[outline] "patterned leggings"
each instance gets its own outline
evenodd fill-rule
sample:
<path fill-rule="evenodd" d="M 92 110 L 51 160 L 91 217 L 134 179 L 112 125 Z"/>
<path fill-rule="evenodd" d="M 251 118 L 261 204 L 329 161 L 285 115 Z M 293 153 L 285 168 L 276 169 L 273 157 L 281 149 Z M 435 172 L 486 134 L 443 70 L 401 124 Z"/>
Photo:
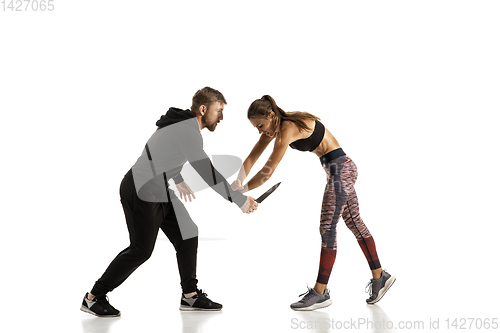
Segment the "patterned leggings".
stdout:
<path fill-rule="evenodd" d="M 376 250 L 374 240 L 359 214 L 358 198 L 354 189 L 354 185 L 357 178 L 357 168 L 353 161 L 339 148 L 325 155 L 320 158 L 323 167 L 327 174 L 327 183 L 324 194 L 321 214 L 320 231 L 322 239 L 322 244 L 319 270 L 317 280 L 318 283 L 327 284 L 329 279 L 336 256 L 337 248 L 336 227 L 341 215 L 349 230 L 350 229 L 356 238 L 368 262 L 370 269 L 373 270 L 381 267 Z"/>

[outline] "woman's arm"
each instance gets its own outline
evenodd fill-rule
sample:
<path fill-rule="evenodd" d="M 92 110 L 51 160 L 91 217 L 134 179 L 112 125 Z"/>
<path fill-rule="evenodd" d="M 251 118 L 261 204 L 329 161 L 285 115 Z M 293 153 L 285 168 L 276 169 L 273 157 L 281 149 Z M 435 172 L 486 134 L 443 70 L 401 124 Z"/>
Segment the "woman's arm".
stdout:
<path fill-rule="evenodd" d="M 283 131 L 281 140 L 279 143 L 276 141 L 274 146 L 273 151 L 270 157 L 263 168 L 246 184 L 243 192 L 249 191 L 258 187 L 266 182 L 272 175 L 279 164 L 284 155 L 289 144 L 294 140 L 291 131 L 287 130 L 287 126 L 282 126 Z"/>
<path fill-rule="evenodd" d="M 251 169 L 255 163 L 272 140 L 274 139 L 266 135 L 262 134 L 259 140 L 243 163 L 238 175 L 237 179 L 242 183 L 246 177 L 250 172 Z"/>

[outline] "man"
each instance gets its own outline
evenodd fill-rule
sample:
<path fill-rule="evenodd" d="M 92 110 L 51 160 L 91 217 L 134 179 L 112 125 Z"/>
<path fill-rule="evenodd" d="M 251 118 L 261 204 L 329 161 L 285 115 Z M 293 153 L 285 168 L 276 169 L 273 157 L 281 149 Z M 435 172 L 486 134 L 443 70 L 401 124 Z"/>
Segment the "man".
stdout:
<path fill-rule="evenodd" d="M 85 312 L 101 317 L 112 317 L 119 316 L 120 312 L 108 303 L 106 294 L 122 284 L 130 275 L 137 268 L 151 256 L 160 227 L 173 245 L 176 251 L 182 290 L 180 310 L 220 310 L 222 305 L 210 300 L 207 295 L 197 288 L 196 267 L 198 240 L 198 230 L 181 201 L 169 187 L 168 180 L 173 179 L 182 198 L 191 200 L 193 193 L 180 174 L 183 165 L 188 161 L 205 181 L 209 185 L 225 199 L 236 204 L 245 213 L 250 213 L 257 209 L 258 204 L 251 197 L 247 197 L 237 191 L 233 191 L 225 179 L 214 167 L 203 149 L 203 140 L 200 131 L 207 127 L 212 133 L 223 118 L 223 111 L 226 100 L 220 92 L 207 86 L 197 92 L 193 97 L 191 111 L 172 108 L 156 122 L 158 128 L 148 141 L 142 154 L 122 180 L 120 188 L 120 195 L 130 237 L 130 246 L 118 254 L 89 293 L 85 295 L 81 308 Z"/>

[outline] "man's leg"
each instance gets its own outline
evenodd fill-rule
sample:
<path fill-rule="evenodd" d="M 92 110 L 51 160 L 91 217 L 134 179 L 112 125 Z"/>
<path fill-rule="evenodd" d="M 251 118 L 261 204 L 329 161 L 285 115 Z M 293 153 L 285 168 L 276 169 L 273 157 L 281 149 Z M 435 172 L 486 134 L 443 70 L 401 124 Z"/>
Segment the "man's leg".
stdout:
<path fill-rule="evenodd" d="M 88 296 L 85 297 L 91 302 L 84 301 L 83 308 L 86 304 L 89 310 L 82 308 L 85 312 L 100 316 L 107 316 L 106 309 L 107 305 L 103 303 L 104 310 L 96 307 L 94 312 L 91 308 L 95 297 L 98 302 L 106 302 L 106 294 L 120 285 L 143 263 L 150 257 L 154 248 L 158 230 L 163 220 L 163 210 L 160 203 L 152 203 L 143 201 L 138 198 L 136 194 L 131 173 L 128 173 L 123 180 L 120 189 L 121 201 L 125 214 L 130 240 L 130 246 L 120 252 L 110 264 L 100 279 L 95 284 Z"/>
<path fill-rule="evenodd" d="M 181 283 L 182 290 L 185 295 L 196 291 L 197 289 L 196 269 L 197 261 L 198 236 L 187 239 L 183 239 L 179 226 L 179 223 L 172 203 L 165 204 L 166 212 L 161 228 L 176 250 L 176 254 Z M 189 218 L 189 222 L 184 221 L 184 223 L 194 223 Z M 181 206 L 183 204 L 179 202 Z"/>
<path fill-rule="evenodd" d="M 196 269 L 197 259 L 198 237 L 198 229 L 196 225 L 190 217 L 182 202 L 181 202 L 172 191 L 170 196 L 173 201 L 166 204 L 166 212 L 164 220 L 161 226 L 162 230 L 172 243 L 176 251 L 178 266 L 183 294 L 181 298 L 181 303 L 180 310 L 213 311 L 220 310 L 223 306 L 208 299 L 206 294 L 197 289 Z"/>

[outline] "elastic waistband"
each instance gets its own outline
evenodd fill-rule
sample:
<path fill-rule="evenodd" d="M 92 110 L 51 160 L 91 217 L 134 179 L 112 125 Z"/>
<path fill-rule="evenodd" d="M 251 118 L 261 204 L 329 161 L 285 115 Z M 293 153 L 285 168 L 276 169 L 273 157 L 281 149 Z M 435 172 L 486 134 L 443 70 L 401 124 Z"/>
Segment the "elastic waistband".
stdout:
<path fill-rule="evenodd" d="M 320 157 L 320 160 L 322 164 L 326 164 L 326 163 L 335 159 L 342 156 L 346 155 L 342 148 L 338 148 Z"/>

